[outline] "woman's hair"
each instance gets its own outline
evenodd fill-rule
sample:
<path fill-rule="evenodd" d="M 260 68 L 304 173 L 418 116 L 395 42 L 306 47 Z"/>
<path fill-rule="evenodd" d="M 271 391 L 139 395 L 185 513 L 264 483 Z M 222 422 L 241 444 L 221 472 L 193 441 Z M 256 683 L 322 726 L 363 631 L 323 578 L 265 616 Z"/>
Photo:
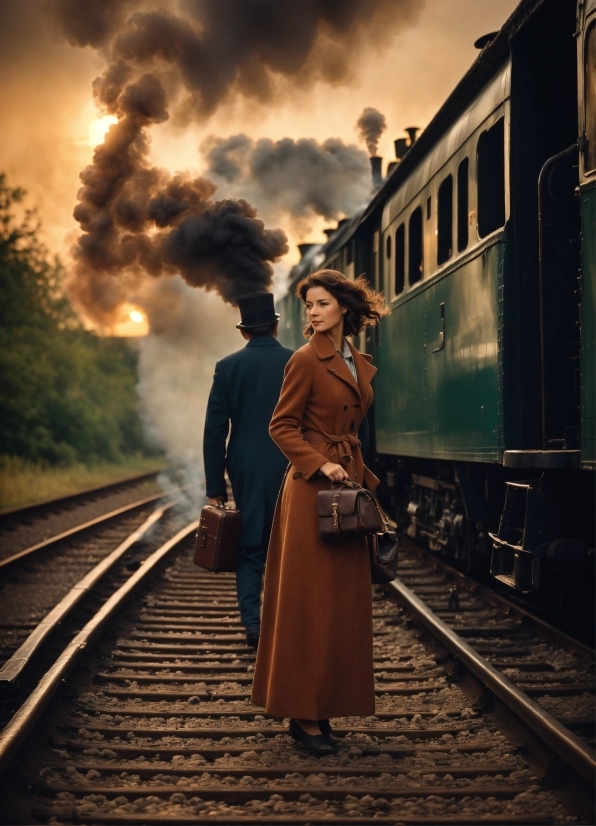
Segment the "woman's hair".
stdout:
<path fill-rule="evenodd" d="M 370 286 L 365 276 L 361 275 L 352 281 L 338 271 L 325 269 L 308 275 L 299 282 L 296 289 L 296 295 L 305 303 L 308 290 L 312 287 L 322 287 L 334 296 L 342 307 L 347 309 L 344 319 L 344 334 L 350 336 L 358 335 L 366 326 L 376 324 L 381 317 L 391 312 L 390 308 L 386 307 L 383 295 L 374 291 Z M 304 337 L 309 338 L 314 334 L 314 328 L 308 322 L 304 330 Z"/>

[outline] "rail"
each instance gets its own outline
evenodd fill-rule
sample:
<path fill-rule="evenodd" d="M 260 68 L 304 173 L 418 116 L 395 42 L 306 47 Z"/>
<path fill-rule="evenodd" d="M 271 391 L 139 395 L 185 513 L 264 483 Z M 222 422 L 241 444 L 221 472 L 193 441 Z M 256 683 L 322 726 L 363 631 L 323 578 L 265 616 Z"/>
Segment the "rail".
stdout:
<path fill-rule="evenodd" d="M 593 788 L 595 787 L 596 759 L 595 752 L 512 683 L 443 622 L 423 601 L 398 579 L 389 585 L 399 598 L 427 629 L 455 655 L 476 676 L 554 751 L 560 757 L 569 765 Z"/>
<path fill-rule="evenodd" d="M 144 536 L 148 531 L 176 502 L 171 502 L 154 511 L 139 528 L 132 533 L 111 553 L 103 559 L 76 584 L 44 618 L 22 644 L 0 669 L 0 696 L 6 697 L 33 657 L 39 650 L 48 637 L 66 618 L 85 596 L 129 549 Z"/>
<path fill-rule="evenodd" d="M 95 638 L 101 629 L 132 593 L 167 556 L 198 527 L 198 520 L 194 520 L 179 531 L 145 560 L 144 564 L 108 599 L 100 609 L 66 647 L 12 719 L 0 734 L 0 774 L 4 770 L 41 715 L 47 704 L 61 684 L 66 674 Z"/>
<path fill-rule="evenodd" d="M 58 544 L 64 540 L 78 535 L 105 522 L 108 522 L 120 516 L 137 510 L 163 497 L 163 492 L 159 492 L 100 516 L 74 527 L 23 550 L 4 559 L 0 560 L 0 571 L 12 565 L 22 559 L 29 556 Z"/>

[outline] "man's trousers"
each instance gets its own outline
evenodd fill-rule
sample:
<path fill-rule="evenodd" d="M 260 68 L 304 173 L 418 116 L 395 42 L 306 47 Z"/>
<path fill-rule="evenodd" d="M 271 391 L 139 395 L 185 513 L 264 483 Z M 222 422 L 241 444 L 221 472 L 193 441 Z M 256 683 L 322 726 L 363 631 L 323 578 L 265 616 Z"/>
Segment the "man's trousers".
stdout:
<path fill-rule="evenodd" d="M 268 544 L 263 543 L 259 545 L 245 546 L 239 550 L 238 555 L 236 575 L 237 593 L 238 601 L 242 622 L 247 632 L 260 632 L 260 601 L 263 575 Z"/>

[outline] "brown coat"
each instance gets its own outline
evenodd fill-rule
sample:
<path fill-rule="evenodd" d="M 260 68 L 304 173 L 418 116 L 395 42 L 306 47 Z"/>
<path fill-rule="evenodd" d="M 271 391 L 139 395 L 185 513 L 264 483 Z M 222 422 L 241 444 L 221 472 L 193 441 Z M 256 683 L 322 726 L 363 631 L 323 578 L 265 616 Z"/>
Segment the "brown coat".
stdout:
<path fill-rule="evenodd" d="M 365 539 L 355 539 L 336 544 L 322 543 L 318 536 L 317 492 L 331 483 L 316 472 L 325 461 L 341 462 L 353 477 L 373 490 L 379 481 L 363 464 L 357 430 L 374 397 L 370 383 L 376 369 L 369 364 L 370 358 L 351 347 L 358 377 L 358 385 L 326 334 L 316 334 L 292 356 L 286 367 L 281 395 L 270 425 L 270 434 L 290 462 L 278 500 L 267 557 L 262 625 L 251 702 L 263 707 L 273 716 L 315 720 L 341 716 L 373 714 L 375 709 L 373 666 L 371 577 Z"/>

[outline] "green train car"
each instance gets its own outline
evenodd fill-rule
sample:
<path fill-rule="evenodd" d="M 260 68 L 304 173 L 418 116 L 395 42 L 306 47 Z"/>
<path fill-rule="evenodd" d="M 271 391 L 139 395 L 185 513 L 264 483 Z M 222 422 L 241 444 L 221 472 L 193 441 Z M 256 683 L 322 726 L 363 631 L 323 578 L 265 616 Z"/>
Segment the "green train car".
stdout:
<path fill-rule="evenodd" d="M 375 402 L 370 422 L 383 496 L 403 530 L 470 568 L 486 568 L 505 585 L 525 593 L 573 594 L 565 607 L 571 622 L 578 605 L 593 605 L 594 528 L 595 413 L 596 145 L 596 0 L 523 0 L 501 30 L 480 40 L 481 54 L 418 139 L 406 148 L 396 140 L 401 157 L 361 213 L 340 224 L 324 246 L 309 246 L 293 272 L 289 294 L 281 303 L 283 342 L 292 347 L 302 346 L 302 309 L 293 294 L 295 284 L 304 274 L 323 267 L 338 269 L 350 277 L 362 272 L 384 293 L 393 310 L 359 346 L 372 354 L 379 372 L 375 379 Z"/>

